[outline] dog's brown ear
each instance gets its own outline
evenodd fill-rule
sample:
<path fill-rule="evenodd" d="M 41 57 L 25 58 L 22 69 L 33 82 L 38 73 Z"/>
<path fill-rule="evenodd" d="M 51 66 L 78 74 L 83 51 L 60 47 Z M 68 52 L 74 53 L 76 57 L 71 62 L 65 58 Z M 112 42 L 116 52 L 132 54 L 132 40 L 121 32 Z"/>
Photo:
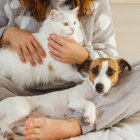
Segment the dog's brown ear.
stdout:
<path fill-rule="evenodd" d="M 89 72 L 89 69 L 92 61 L 93 60 L 89 59 L 87 60 L 80 65 L 78 69 L 78 71 L 82 71 L 81 70 L 85 72 Z"/>
<path fill-rule="evenodd" d="M 119 73 L 123 72 L 124 71 L 127 66 L 128 68 L 128 70 L 131 71 L 131 69 L 132 69 L 130 64 L 125 60 L 121 58 L 119 59 L 117 59 L 117 61 L 119 68 Z"/>

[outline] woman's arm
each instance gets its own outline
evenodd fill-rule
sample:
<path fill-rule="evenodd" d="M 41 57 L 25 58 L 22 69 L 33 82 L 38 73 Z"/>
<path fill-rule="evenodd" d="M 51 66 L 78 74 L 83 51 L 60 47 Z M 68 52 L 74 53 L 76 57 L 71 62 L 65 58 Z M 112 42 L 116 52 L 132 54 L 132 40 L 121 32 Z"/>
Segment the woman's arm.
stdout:
<path fill-rule="evenodd" d="M 1 41 L 3 40 L 1 39 L 4 31 L 5 31 L 6 28 L 10 27 L 11 23 L 12 24 L 8 17 L 7 16 L 5 12 L 4 7 L 6 3 L 6 1 L 5 0 L 1 0 L 0 3 L 0 45 L 2 45 L 2 43 L 7 43 L 5 41 Z"/>
<path fill-rule="evenodd" d="M 97 0 L 94 5 L 95 5 L 94 11 L 93 12 L 94 20 L 93 31 L 92 44 L 90 48 L 88 47 L 86 47 L 86 48 L 90 54 L 90 58 L 94 60 L 95 59 L 99 57 L 102 57 L 116 58 L 118 55 L 116 48 L 116 43 L 114 29 L 113 24 L 111 11 L 110 6 L 108 2 L 108 0 Z M 92 27 L 89 27 L 89 31 L 90 29 Z"/>

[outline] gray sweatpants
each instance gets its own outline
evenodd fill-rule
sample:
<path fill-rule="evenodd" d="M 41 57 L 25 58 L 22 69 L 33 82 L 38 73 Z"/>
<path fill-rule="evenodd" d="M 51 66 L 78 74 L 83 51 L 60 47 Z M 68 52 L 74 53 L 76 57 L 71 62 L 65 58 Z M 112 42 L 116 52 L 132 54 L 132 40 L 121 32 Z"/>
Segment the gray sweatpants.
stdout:
<path fill-rule="evenodd" d="M 97 110 L 97 117 L 94 128 L 93 126 L 91 127 L 86 124 L 83 119 L 82 114 L 77 113 L 73 114 L 73 117 L 77 118 L 80 122 L 83 133 L 83 134 L 91 131 L 96 129 L 97 130 L 109 127 L 115 124 L 121 120 L 135 113 L 140 110 L 140 61 L 135 63 L 132 66 L 132 70 L 131 72 L 127 72 L 127 71 L 120 75 L 120 78 L 118 84 L 111 88 L 111 89 L 108 94 L 104 95 L 105 96 L 99 95 L 97 95 L 94 99 L 94 103 L 96 104 Z M 17 86 L 17 85 L 9 80 L 2 78 L 0 78 L 0 100 L 13 96 L 30 96 L 40 94 L 37 92 L 25 91 Z"/>

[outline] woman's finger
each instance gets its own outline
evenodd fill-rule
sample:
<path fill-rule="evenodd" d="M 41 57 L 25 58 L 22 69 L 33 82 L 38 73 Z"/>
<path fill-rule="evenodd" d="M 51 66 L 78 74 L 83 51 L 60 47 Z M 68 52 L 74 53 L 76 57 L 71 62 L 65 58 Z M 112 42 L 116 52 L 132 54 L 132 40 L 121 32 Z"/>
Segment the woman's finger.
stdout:
<path fill-rule="evenodd" d="M 43 62 L 41 58 L 38 54 L 36 49 L 34 48 L 33 44 L 30 43 L 26 45 L 28 45 L 28 50 L 29 50 L 31 55 L 36 59 L 39 64 L 42 64 Z"/>
<path fill-rule="evenodd" d="M 50 56 L 56 60 L 61 62 L 66 63 L 63 59 L 57 56 L 50 52 Z"/>
<path fill-rule="evenodd" d="M 46 57 L 46 53 L 42 47 L 35 38 L 33 38 L 32 43 L 36 49 L 42 57 Z"/>
<path fill-rule="evenodd" d="M 50 52 L 59 57 L 63 56 L 62 55 L 62 53 L 54 48 L 49 44 L 48 46 L 50 50 Z"/>
<path fill-rule="evenodd" d="M 52 34 L 51 33 L 50 38 L 59 44 L 63 46 L 66 46 L 67 42 L 67 41 L 62 38 L 62 37 Z"/>
<path fill-rule="evenodd" d="M 63 48 L 64 47 L 60 45 L 53 40 L 49 38 L 48 41 L 49 44 L 48 45 L 50 44 L 51 46 L 52 47 L 57 50 L 61 52 Z"/>
<path fill-rule="evenodd" d="M 76 41 L 68 37 L 62 37 L 63 39 L 70 42 L 73 42 Z"/>
<path fill-rule="evenodd" d="M 23 63 L 26 63 L 26 60 L 20 47 L 15 48 L 17 49 L 17 52 L 20 59 Z"/>
<path fill-rule="evenodd" d="M 24 46 L 22 47 L 23 53 L 27 59 L 28 59 L 32 66 L 35 66 L 36 64 L 29 51 L 26 46 Z"/>

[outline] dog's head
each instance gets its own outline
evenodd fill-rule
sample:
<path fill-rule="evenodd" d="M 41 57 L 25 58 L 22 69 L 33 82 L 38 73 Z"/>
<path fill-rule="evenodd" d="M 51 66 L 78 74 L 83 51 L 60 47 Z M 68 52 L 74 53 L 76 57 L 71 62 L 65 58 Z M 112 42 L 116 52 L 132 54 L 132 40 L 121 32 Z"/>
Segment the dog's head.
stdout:
<path fill-rule="evenodd" d="M 88 60 L 83 63 L 82 67 L 85 72 L 89 72 L 89 79 L 91 84 L 92 84 L 94 91 L 95 91 L 100 94 L 102 94 L 107 93 L 112 86 L 118 82 L 118 75 L 122 72 L 123 72 L 126 67 L 128 67 L 129 71 L 131 70 L 131 67 L 129 63 L 125 60 L 121 58 L 122 59 L 115 60 L 108 58 L 99 58 L 95 60 Z"/>

